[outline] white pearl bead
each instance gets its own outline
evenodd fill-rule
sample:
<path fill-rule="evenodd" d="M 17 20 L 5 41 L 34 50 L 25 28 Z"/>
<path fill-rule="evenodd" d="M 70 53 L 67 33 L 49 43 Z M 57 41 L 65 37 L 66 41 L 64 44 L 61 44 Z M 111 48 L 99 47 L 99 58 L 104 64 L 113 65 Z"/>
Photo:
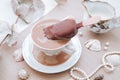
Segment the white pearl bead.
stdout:
<path fill-rule="evenodd" d="M 83 35 L 83 33 L 82 32 L 78 32 L 79 36 L 82 37 Z"/>
<path fill-rule="evenodd" d="M 106 41 L 105 46 L 109 46 L 110 44 L 111 43 L 107 42 Z"/>
<path fill-rule="evenodd" d="M 104 50 L 107 51 L 108 49 L 107 45 L 106 47 L 105 45 Z"/>

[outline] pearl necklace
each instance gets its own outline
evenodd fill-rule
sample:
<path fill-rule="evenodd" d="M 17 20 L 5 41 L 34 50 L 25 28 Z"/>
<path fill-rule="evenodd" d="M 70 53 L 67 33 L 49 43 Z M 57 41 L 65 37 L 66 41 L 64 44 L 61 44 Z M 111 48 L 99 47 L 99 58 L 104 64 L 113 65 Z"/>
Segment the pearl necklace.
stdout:
<path fill-rule="evenodd" d="M 106 62 L 106 57 L 110 55 L 117 54 L 115 55 L 120 55 L 120 51 L 112 51 L 114 52 L 109 52 L 103 55 L 102 60 L 102 64 L 97 67 L 90 75 L 87 75 L 85 71 L 77 67 L 72 68 L 70 72 L 70 74 L 74 79 L 79 80 L 90 80 L 90 79 L 96 72 L 102 68 L 104 68 L 106 72 L 110 72 L 114 71 L 115 67 L 110 63 Z M 76 71 L 82 74 L 84 77 L 81 78 L 81 77 L 75 75 L 74 71 Z"/>

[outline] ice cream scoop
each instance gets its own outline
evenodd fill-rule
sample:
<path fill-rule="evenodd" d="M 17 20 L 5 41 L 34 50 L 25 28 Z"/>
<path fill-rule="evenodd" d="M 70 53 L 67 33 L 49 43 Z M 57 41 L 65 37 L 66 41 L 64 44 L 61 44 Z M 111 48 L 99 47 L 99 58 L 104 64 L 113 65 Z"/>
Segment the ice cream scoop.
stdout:
<path fill-rule="evenodd" d="M 75 19 L 70 17 L 68 18 L 67 18 L 55 24 L 50 25 L 45 28 L 44 27 L 44 32 L 45 36 L 49 39 L 55 40 L 68 39 L 72 38 L 73 37 L 77 34 L 79 28 L 80 28 L 86 25 L 90 25 L 99 21 L 99 19 L 98 21 L 99 17 L 95 17 L 90 19 L 87 21 L 76 23 Z"/>

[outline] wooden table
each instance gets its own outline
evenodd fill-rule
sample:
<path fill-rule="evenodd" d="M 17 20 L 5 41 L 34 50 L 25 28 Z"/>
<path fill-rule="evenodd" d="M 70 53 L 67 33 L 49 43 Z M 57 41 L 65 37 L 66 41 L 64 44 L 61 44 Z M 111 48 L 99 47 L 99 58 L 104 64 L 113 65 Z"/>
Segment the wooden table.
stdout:
<path fill-rule="evenodd" d="M 23 31 L 22 33 L 18 34 L 18 43 L 17 45 L 13 47 L 9 47 L 6 45 L 0 47 L 0 54 L 1 52 L 0 61 L 0 80 L 19 80 L 17 75 L 18 71 L 22 68 L 26 69 L 30 74 L 30 76 L 28 80 L 73 80 L 69 74 L 70 70 L 56 74 L 46 74 L 38 72 L 32 69 L 27 65 L 25 61 L 17 63 L 14 59 L 12 55 L 15 49 L 19 48 L 22 46 L 22 42 L 23 42 L 25 37 L 30 33 L 31 27 L 30 25 L 30 27 Z M 105 34 L 98 35 L 91 32 L 90 32 L 88 28 L 84 27 L 83 29 L 82 27 L 80 31 L 84 32 L 83 33 L 83 37 L 80 37 L 80 40 L 82 44 L 83 50 L 82 48 L 82 53 L 81 57 L 78 62 L 75 66 L 77 66 L 84 70 L 89 74 L 101 64 L 101 61 L 102 55 L 106 53 L 108 51 L 101 50 L 103 51 L 97 52 L 89 51 L 89 50 L 85 48 L 84 43 L 89 39 L 94 39 L 92 38 L 99 39 L 102 43 L 102 47 L 104 47 L 106 41 L 110 42 L 110 46 L 108 50 L 109 51 L 120 50 L 120 38 L 119 36 L 120 32 L 120 28 L 116 29 L 113 30 Z M 69 0 L 66 4 L 62 6 L 58 6 L 52 11 L 47 15 L 40 20 L 42 20 L 54 18 L 55 19 L 61 19 L 69 15 L 71 15 L 75 17 L 77 21 L 81 21 L 84 12 L 84 8 L 82 7 L 81 2 L 80 0 Z M 113 73 L 107 73 L 102 69 L 95 74 L 91 79 L 92 80 L 96 75 L 100 75 L 103 74 L 104 76 L 104 80 L 119 80 L 120 78 L 120 67 L 118 66 Z"/>

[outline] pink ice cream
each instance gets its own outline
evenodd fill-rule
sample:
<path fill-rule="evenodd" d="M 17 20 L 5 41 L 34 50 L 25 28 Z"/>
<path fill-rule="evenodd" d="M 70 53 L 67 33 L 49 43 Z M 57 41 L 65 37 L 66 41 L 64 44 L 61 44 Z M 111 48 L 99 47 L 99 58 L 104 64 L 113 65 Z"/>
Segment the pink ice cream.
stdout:
<path fill-rule="evenodd" d="M 55 24 L 51 25 L 44 29 L 45 36 L 49 39 L 57 40 L 60 39 L 69 39 L 76 35 L 76 34 L 78 31 L 77 25 L 75 20 L 71 18 L 67 18 L 69 19 L 66 19 Z"/>
<path fill-rule="evenodd" d="M 74 18 L 68 18 L 55 24 L 49 26 L 45 28 L 44 29 L 45 36 L 49 39 L 56 40 L 65 39 L 69 39 L 73 37 L 77 34 L 79 28 L 81 28 L 83 26 L 90 25 L 94 23 L 95 21 L 95 23 L 99 21 L 99 19 L 98 21 L 99 17 L 93 17 L 95 18 L 91 18 L 87 21 L 78 23 L 77 24 Z"/>

